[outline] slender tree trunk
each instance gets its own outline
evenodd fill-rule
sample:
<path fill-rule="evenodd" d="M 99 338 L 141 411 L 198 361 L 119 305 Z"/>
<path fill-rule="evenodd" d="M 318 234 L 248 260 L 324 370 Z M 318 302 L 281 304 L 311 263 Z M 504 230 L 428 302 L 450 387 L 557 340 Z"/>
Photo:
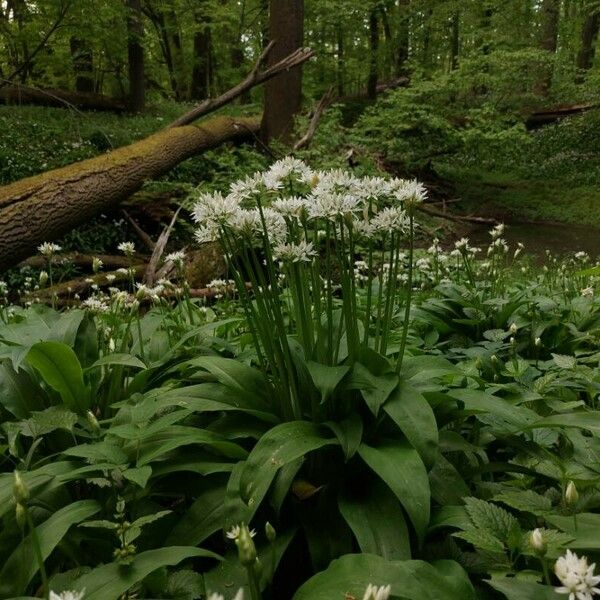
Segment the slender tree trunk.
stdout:
<path fill-rule="evenodd" d="M 176 84 L 176 90 L 175 94 L 177 99 L 184 99 L 186 92 L 186 73 L 184 56 L 183 51 L 183 42 L 178 20 L 175 10 L 171 2 L 164 10 L 164 18 L 167 32 L 169 37 L 173 66 L 173 73 Z"/>
<path fill-rule="evenodd" d="M 130 110 L 137 112 L 143 110 L 145 105 L 145 77 L 144 58 L 143 39 L 144 35 L 143 18 L 141 8 L 141 0 L 126 0 L 126 7 L 128 11 L 127 18 L 128 42 L 129 86 L 129 94 Z"/>
<path fill-rule="evenodd" d="M 581 33 L 581 38 L 580 49 L 577 58 L 577 67 L 578 71 L 576 79 L 577 83 L 584 83 L 587 72 L 593 65 L 595 54 L 595 48 L 600 27 L 600 13 L 597 9 L 586 16 Z"/>
<path fill-rule="evenodd" d="M 212 76 L 211 69 L 211 57 L 212 49 L 211 32 L 209 24 L 209 18 L 201 14 L 196 14 L 196 21 L 197 28 L 194 34 L 194 58 L 190 94 L 191 98 L 197 100 L 205 99 L 210 96 Z"/>
<path fill-rule="evenodd" d="M 377 7 L 373 7 L 370 12 L 369 17 L 369 68 L 367 86 L 367 98 L 374 99 L 377 93 L 378 73 L 379 36 L 378 10 Z"/>
<path fill-rule="evenodd" d="M 176 99 L 178 96 L 178 84 L 175 72 L 171 48 L 171 44 L 164 17 L 162 10 L 155 10 L 151 3 L 147 1 L 145 6 L 147 7 L 147 14 L 152 22 L 157 32 L 162 53 L 168 73 L 170 87 Z"/>
<path fill-rule="evenodd" d="M 302 91 L 302 69 L 299 67 L 267 82 L 265 88 L 265 107 L 261 129 L 262 138 L 266 141 L 274 138 L 278 138 L 285 142 L 290 142 L 293 132 L 294 116 L 300 110 Z M 303 43 L 304 25 L 304 0 L 270 0 L 269 11 L 269 33 L 270 39 L 275 41 L 275 45 L 269 56 L 269 65 L 273 64 L 301 47 Z"/>
<path fill-rule="evenodd" d="M 541 27 L 539 43 L 540 48 L 548 54 L 553 59 L 557 49 L 561 0 L 543 0 L 541 7 Z M 546 95 L 551 86 L 553 75 L 553 70 L 552 65 L 544 68 L 536 85 L 535 91 L 541 95 Z"/>
<path fill-rule="evenodd" d="M 409 12 L 410 6 L 410 0 L 399 0 L 399 9 L 400 11 L 398 29 L 396 68 L 396 75 L 399 77 L 408 75 L 407 74 L 406 64 L 409 58 L 410 40 L 410 16 Z"/>
<path fill-rule="evenodd" d="M 451 37 L 450 60 L 450 67 L 453 71 L 458 69 L 460 48 L 460 13 L 457 9 L 452 16 L 451 25 Z"/>
<path fill-rule="evenodd" d="M 429 8 L 426 12 L 423 24 L 423 37 L 422 58 L 422 62 L 425 68 L 428 69 L 432 66 L 432 62 L 431 57 L 432 53 L 431 42 L 431 21 L 433 14 L 433 9 Z"/>
<path fill-rule="evenodd" d="M 338 96 L 343 96 L 345 88 L 344 73 L 345 52 L 344 35 L 343 28 L 339 22 L 336 26 L 337 58 L 336 60 L 337 64 L 336 72 Z"/>
<path fill-rule="evenodd" d="M 93 62 L 93 54 L 89 43 L 76 37 L 71 37 L 70 42 L 70 47 L 73 66 L 73 70 L 75 75 L 75 91 L 85 93 L 91 93 L 95 92 L 95 88 Z"/>

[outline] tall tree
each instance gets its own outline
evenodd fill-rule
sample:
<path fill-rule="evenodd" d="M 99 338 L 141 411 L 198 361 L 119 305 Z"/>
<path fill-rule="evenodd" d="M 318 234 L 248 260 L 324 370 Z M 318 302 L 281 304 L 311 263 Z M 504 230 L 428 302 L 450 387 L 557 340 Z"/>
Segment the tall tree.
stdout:
<path fill-rule="evenodd" d="M 294 117 L 300 108 L 302 95 L 302 69 L 299 67 L 267 82 L 265 89 L 265 106 L 261 128 L 261 136 L 267 141 L 274 138 L 278 138 L 285 142 L 290 142 L 293 132 Z M 303 45 L 304 27 L 304 0 L 270 0 L 269 7 L 269 39 L 274 42 L 274 46 L 269 56 L 269 65 L 274 64 Z"/>
<path fill-rule="evenodd" d="M 376 3 L 371 9 L 369 15 L 369 66 L 367 88 L 367 96 L 371 99 L 375 99 L 377 93 L 378 73 L 379 51 L 379 20 L 378 16 L 379 8 Z"/>
<path fill-rule="evenodd" d="M 594 61 L 596 44 L 600 27 L 600 9 L 596 6 L 590 5 L 584 21 L 581 33 L 581 39 L 579 52 L 577 58 L 577 82 L 582 84 L 585 79 L 587 72 L 592 66 Z"/>
<path fill-rule="evenodd" d="M 406 68 L 406 64 L 409 58 L 410 42 L 410 0 L 398 0 L 399 15 L 399 19 L 397 39 L 396 64 L 396 76 L 407 76 Z"/>
<path fill-rule="evenodd" d="M 143 110 L 145 103 L 145 78 L 144 55 L 143 41 L 144 33 L 143 18 L 141 6 L 141 0 L 126 0 L 127 18 L 128 46 L 129 84 L 129 95 L 130 109 L 137 112 Z"/>
<path fill-rule="evenodd" d="M 77 92 L 90 93 L 95 92 L 93 61 L 93 52 L 91 46 L 88 41 L 75 36 L 70 38 L 70 48 L 73 67 L 73 71 L 75 75 L 75 88 Z"/>
<path fill-rule="evenodd" d="M 540 8 L 541 24 L 539 43 L 541 49 L 548 53 L 549 57 L 553 60 L 557 49 L 561 0 L 543 0 Z M 538 94 L 545 95 L 548 91 L 552 82 L 553 72 L 552 66 L 544 68 L 537 83 L 536 88 Z"/>

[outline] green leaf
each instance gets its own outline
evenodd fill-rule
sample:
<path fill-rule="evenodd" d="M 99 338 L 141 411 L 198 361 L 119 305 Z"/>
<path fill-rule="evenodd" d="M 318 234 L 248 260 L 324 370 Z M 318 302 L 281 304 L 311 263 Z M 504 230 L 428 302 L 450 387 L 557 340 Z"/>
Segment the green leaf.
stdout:
<path fill-rule="evenodd" d="M 137 357 L 130 354 L 122 353 L 117 353 L 113 354 L 109 354 L 102 357 L 97 360 L 88 368 L 91 369 L 107 365 L 116 365 L 127 366 L 136 368 L 145 369 L 146 365 L 139 359 Z"/>
<path fill-rule="evenodd" d="M 549 498 L 541 495 L 532 490 L 516 490 L 506 490 L 495 495 L 493 500 L 501 502 L 517 510 L 529 512 L 537 516 L 543 516 L 552 510 L 552 504 Z"/>
<path fill-rule="evenodd" d="M 355 389 L 359 390 L 371 412 L 377 417 L 380 409 L 386 401 L 398 383 L 398 376 L 393 372 L 376 375 L 370 372 L 366 367 L 359 363 L 355 363 L 348 382 L 348 389 Z"/>
<path fill-rule="evenodd" d="M 436 420 L 432 408 L 422 394 L 406 382 L 402 383 L 394 390 L 384 405 L 384 410 L 396 424 L 412 445 L 419 453 L 428 470 L 432 467 L 438 454 L 438 430 Z"/>
<path fill-rule="evenodd" d="M 306 365 L 315 386 L 321 395 L 321 404 L 325 403 L 335 392 L 337 388 L 351 368 L 347 366 L 329 366 L 309 360 Z"/>
<path fill-rule="evenodd" d="M 94 500 L 84 500 L 70 504 L 57 511 L 44 522 L 36 526 L 36 533 L 42 555 L 45 561 L 61 541 L 71 526 L 80 522 L 99 511 L 101 507 L 99 503 Z M 25 593 L 27 586 L 39 569 L 31 535 L 30 533 L 17 547 L 6 561 L 0 573 L 0 597 L 9 598 Z"/>
<path fill-rule="evenodd" d="M 410 540 L 404 514 L 399 501 L 387 486 L 381 481 L 377 481 L 372 484 L 368 484 L 361 487 L 360 491 L 355 489 L 339 498 L 339 508 L 342 515 L 352 530 L 362 552 L 370 554 L 376 554 L 390 560 L 404 560 L 411 559 Z"/>
<path fill-rule="evenodd" d="M 18 419 L 25 419 L 34 411 L 43 409 L 44 405 L 41 397 L 39 385 L 33 383 L 31 375 L 22 369 L 15 370 L 9 361 L 3 361 L 0 365 L 0 403 L 4 408 Z"/>
<path fill-rule="evenodd" d="M 494 504 L 474 497 L 464 498 L 466 510 L 475 528 L 489 533 L 506 544 L 515 531 L 520 529 L 517 519 L 505 510 Z"/>
<path fill-rule="evenodd" d="M 143 467 L 126 469 L 122 474 L 125 479 L 131 481 L 137 485 L 141 488 L 145 487 L 149 479 L 152 474 L 152 468 L 149 466 L 145 466 Z"/>
<path fill-rule="evenodd" d="M 390 561 L 376 555 L 366 554 L 355 555 L 350 554 L 333 561 L 327 569 L 315 575 L 300 587 L 293 597 L 293 600 L 331 600 L 337 598 L 350 597 L 361 599 L 368 585 L 373 584 L 379 586 L 390 585 L 392 597 L 408 600 L 474 600 L 474 590 L 466 574 L 458 564 L 451 561 L 439 561 L 435 566 L 422 561 Z"/>
<path fill-rule="evenodd" d="M 355 454 L 362 440 L 363 430 L 363 424 L 359 414 L 354 413 L 349 417 L 339 422 L 328 422 L 324 423 L 336 436 L 341 446 L 347 461 Z"/>
<path fill-rule="evenodd" d="M 405 443 L 389 441 L 375 448 L 362 443 L 359 448 L 358 453 L 364 461 L 388 486 L 394 493 L 408 514 L 421 543 L 423 542 L 429 522 L 430 512 L 430 492 L 428 476 L 425 467 L 416 450 Z"/>
<path fill-rule="evenodd" d="M 45 435 L 53 431 L 61 429 L 71 432 L 78 418 L 75 413 L 61 406 L 53 406 L 43 411 L 37 412 L 33 412 L 31 417 L 19 423 L 21 435 L 32 437 L 37 437 Z"/>
<path fill-rule="evenodd" d="M 84 414 L 89 407 L 89 393 L 84 384 L 82 368 L 73 350 L 68 346 L 59 342 L 49 341 L 36 343 L 30 348 L 26 358 L 29 363 L 40 372 L 41 376 L 48 385 L 60 394 L 62 400 L 69 409 L 79 414 Z"/>
<path fill-rule="evenodd" d="M 116 600 L 131 587 L 142 580 L 155 570 L 165 566 L 173 566 L 186 559 L 200 557 L 222 560 L 221 557 L 209 551 L 197 548 L 180 546 L 174 546 L 146 551 L 136 556 L 130 564 L 110 563 L 99 567 L 77 579 L 72 586 L 77 591 L 85 591 L 85 600 Z"/>
<path fill-rule="evenodd" d="M 281 424 L 271 429 L 259 440 L 246 461 L 240 480 L 240 496 L 251 509 L 251 515 L 257 509 L 267 492 L 277 472 L 284 466 L 309 453 L 325 446 L 336 445 L 340 443 L 336 440 L 325 436 L 323 428 L 315 424 L 304 421 L 296 421 Z"/>
<path fill-rule="evenodd" d="M 589 430 L 596 434 L 600 434 L 600 411 L 583 411 L 579 412 L 573 412 L 566 414 L 562 414 L 552 415 L 538 420 L 534 423 L 529 424 L 526 428 L 530 429 L 552 427 L 574 427 Z"/>
<path fill-rule="evenodd" d="M 573 550 L 600 550 L 600 514 L 592 513 L 578 513 L 575 520 L 573 516 L 568 516 L 550 515 L 546 516 L 546 520 L 554 526 L 573 537 L 574 539 L 568 546 Z"/>
<path fill-rule="evenodd" d="M 551 586 L 543 585 L 530 581 L 521 580 L 514 578 L 499 578 L 493 577 L 491 581 L 486 582 L 495 589 L 503 594 L 507 600 L 565 600 L 565 596 L 557 594 Z"/>
<path fill-rule="evenodd" d="M 571 356 L 564 355 L 552 353 L 553 360 L 556 365 L 560 368 L 570 370 L 574 369 L 577 365 L 577 361 L 575 357 Z"/>

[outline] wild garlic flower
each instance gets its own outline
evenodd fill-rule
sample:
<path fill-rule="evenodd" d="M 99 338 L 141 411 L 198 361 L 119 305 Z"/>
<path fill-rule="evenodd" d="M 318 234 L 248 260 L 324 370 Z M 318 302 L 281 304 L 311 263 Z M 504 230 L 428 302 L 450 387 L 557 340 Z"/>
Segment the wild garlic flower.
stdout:
<path fill-rule="evenodd" d="M 89 297 L 82 302 L 81 306 L 85 309 L 90 311 L 90 312 L 99 314 L 101 313 L 105 313 L 109 311 L 109 306 L 104 302 L 94 297 Z"/>
<path fill-rule="evenodd" d="M 55 254 L 61 251 L 62 247 L 54 243 L 49 242 L 45 242 L 38 246 L 38 250 L 44 257 L 51 258 Z"/>
<path fill-rule="evenodd" d="M 94 273 L 97 273 L 101 270 L 103 266 L 103 262 L 100 258 L 96 257 L 94 257 L 92 261 L 92 269 Z"/>
<path fill-rule="evenodd" d="M 416 180 L 392 180 L 392 186 L 391 193 L 398 201 L 403 203 L 408 206 L 409 205 L 419 204 L 425 201 L 427 197 L 427 191 L 423 184 L 422 184 Z"/>
<path fill-rule="evenodd" d="M 368 584 L 367 588 L 363 597 L 363 600 L 388 600 L 391 594 L 391 585 L 383 586 L 377 586 L 373 584 Z"/>
<path fill-rule="evenodd" d="M 565 556 L 559 558 L 555 563 L 554 570 L 557 577 L 563 585 L 554 589 L 558 594 L 568 594 L 568 600 L 592 600 L 593 596 L 597 594 L 600 595 L 600 590 L 597 586 L 600 582 L 600 576 L 594 575 L 595 564 L 589 565 L 585 556 L 580 558 L 574 553 L 567 549 Z"/>
<path fill-rule="evenodd" d="M 409 218 L 405 210 L 399 207 L 386 207 L 379 212 L 372 220 L 372 225 L 377 232 L 385 234 L 398 233 L 404 233 L 408 230 L 410 223 Z"/>
<path fill-rule="evenodd" d="M 581 296 L 586 297 L 593 297 L 594 295 L 594 288 L 591 286 L 584 288 L 581 291 Z"/>
<path fill-rule="evenodd" d="M 261 187 L 263 183 L 262 175 L 259 171 L 252 176 L 248 176 L 241 180 L 239 180 L 230 184 L 230 195 L 232 198 L 236 198 L 240 201 L 250 198 L 253 195 L 261 191 Z"/>
<path fill-rule="evenodd" d="M 494 241 L 495 240 L 496 240 L 502 236 L 505 230 L 505 226 L 502 222 L 490 230 L 490 235 Z"/>
<path fill-rule="evenodd" d="M 263 183 L 268 190 L 277 190 L 283 187 L 283 181 L 289 177 L 299 182 L 308 184 L 312 181 L 314 174 L 312 170 L 302 161 L 291 156 L 287 156 L 282 159 L 275 162 L 267 171 L 263 173 L 262 179 Z"/>
<path fill-rule="evenodd" d="M 307 203 L 305 199 L 297 196 L 290 196 L 292 197 L 278 199 L 272 203 L 271 208 L 286 218 L 302 218 L 306 213 L 307 207 Z"/>
<path fill-rule="evenodd" d="M 225 600 L 224 596 L 221 594 L 213 592 L 209 595 L 207 600 Z M 240 588 L 233 599 L 231 600 L 244 600 L 244 595 L 243 590 L 244 589 Z"/>
<path fill-rule="evenodd" d="M 310 262 L 317 254 L 313 247 L 313 243 L 303 240 L 297 243 L 285 243 L 276 245 L 273 250 L 273 255 L 275 259 L 284 262 L 300 263 L 301 262 Z"/>
<path fill-rule="evenodd" d="M 469 250 L 469 239 L 465 237 L 464 237 L 454 243 L 455 247 L 458 250 L 462 250 L 466 251 Z"/>
<path fill-rule="evenodd" d="M 161 296 L 164 292 L 164 286 L 159 284 L 153 287 L 138 283 L 136 286 L 137 290 L 136 293 L 136 297 L 141 300 L 142 299 L 147 298 L 154 302 L 159 301 Z"/>
<path fill-rule="evenodd" d="M 185 259 L 185 252 L 181 250 L 180 250 L 168 254 L 165 258 L 165 262 L 172 262 L 179 266 L 182 265 Z"/>
<path fill-rule="evenodd" d="M 135 252 L 135 244 L 132 242 L 121 242 L 118 246 L 118 250 L 124 253 L 126 256 L 131 257 Z"/>
<path fill-rule="evenodd" d="M 243 523 L 239 525 L 234 525 L 230 530 L 226 532 L 226 536 L 228 539 L 235 540 L 239 538 L 243 528 L 247 528 L 249 534 L 252 538 L 256 536 L 256 530 L 252 529 L 252 530 L 248 529 L 247 525 Z"/>
<path fill-rule="evenodd" d="M 198 197 L 193 209 L 192 215 L 194 220 L 201 226 L 219 225 L 224 224 L 231 220 L 240 209 L 239 200 L 232 195 L 223 196 L 219 191 L 214 193 L 201 193 Z"/>
<path fill-rule="evenodd" d="M 80 592 L 72 591 L 64 591 L 58 594 L 50 590 L 49 596 L 49 600 L 83 600 L 85 593 L 85 589 Z"/>
<path fill-rule="evenodd" d="M 330 220 L 334 220 L 338 217 L 348 215 L 354 213 L 362 208 L 362 202 L 355 196 L 337 192 L 324 192 L 326 193 L 313 194 L 309 199 L 309 217 L 313 219 L 322 218 Z"/>

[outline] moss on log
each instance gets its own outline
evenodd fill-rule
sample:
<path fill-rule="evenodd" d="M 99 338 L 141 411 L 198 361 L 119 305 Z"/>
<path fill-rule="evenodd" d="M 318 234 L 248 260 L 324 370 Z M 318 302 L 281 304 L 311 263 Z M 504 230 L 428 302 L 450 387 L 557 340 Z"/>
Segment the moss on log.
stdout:
<path fill-rule="evenodd" d="M 44 241 L 54 239 L 94 216 L 116 205 L 141 188 L 145 180 L 159 177 L 187 158 L 227 141 L 239 140 L 259 130 L 259 120 L 255 118 L 233 118 L 220 116 L 201 123 L 166 129 L 135 143 L 106 154 L 16 182 L 0 188 L 0 271 L 4 271 L 35 252 L 35 248 Z"/>

